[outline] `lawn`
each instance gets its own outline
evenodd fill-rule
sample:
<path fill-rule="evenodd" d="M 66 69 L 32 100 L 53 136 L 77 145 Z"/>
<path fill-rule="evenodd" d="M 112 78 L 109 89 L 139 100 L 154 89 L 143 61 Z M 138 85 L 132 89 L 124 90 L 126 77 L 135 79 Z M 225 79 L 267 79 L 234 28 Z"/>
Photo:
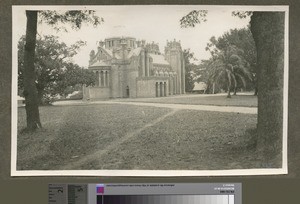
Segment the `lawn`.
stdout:
<path fill-rule="evenodd" d="M 125 134 L 143 126 L 153 120 L 170 111 L 169 109 L 147 107 L 127 106 L 115 105 L 79 105 L 75 106 L 52 106 L 40 107 L 40 112 L 43 128 L 34 133 L 23 133 L 19 132 L 25 127 L 25 108 L 19 108 L 18 115 L 18 136 L 17 141 L 18 147 L 17 151 L 18 165 L 18 169 L 56 169 L 60 166 L 89 154 L 99 149 L 103 149 L 111 143 L 121 138 Z"/>
<path fill-rule="evenodd" d="M 210 94 L 185 94 L 187 95 L 173 96 L 165 97 L 151 98 L 147 98 L 125 99 L 119 99 L 117 100 L 126 101 L 144 102 L 161 103 L 172 103 L 181 104 L 202 105 L 208 105 L 227 106 L 231 106 L 252 107 L 257 107 L 257 96 L 251 95 L 240 95 L 232 96 L 231 98 L 227 98 L 226 95 L 222 94 L 218 94 L 214 95 Z"/>
<path fill-rule="evenodd" d="M 25 108 L 19 108 L 18 125 L 19 129 L 18 138 L 17 166 L 18 170 L 35 170 L 84 169 L 220 169 L 261 167 L 257 155 L 251 145 L 255 134 L 246 130 L 253 130 L 256 125 L 257 116 L 252 114 L 224 113 L 218 112 L 183 110 L 176 111 L 171 109 L 130 105 L 111 105 L 96 104 L 90 105 L 49 106 L 40 108 L 41 118 L 44 128 L 34 133 L 25 133 L 20 131 L 25 127 Z"/>
<path fill-rule="evenodd" d="M 252 145 L 254 135 L 249 133 L 256 127 L 257 116 L 253 115 L 232 113 L 223 113 L 200 111 L 181 110 L 157 124 L 146 129 L 120 145 L 118 149 L 114 149 L 101 157 L 81 166 L 82 169 L 149 169 L 180 170 L 184 169 L 193 170 L 226 169 L 260 168 L 262 167 Z"/>

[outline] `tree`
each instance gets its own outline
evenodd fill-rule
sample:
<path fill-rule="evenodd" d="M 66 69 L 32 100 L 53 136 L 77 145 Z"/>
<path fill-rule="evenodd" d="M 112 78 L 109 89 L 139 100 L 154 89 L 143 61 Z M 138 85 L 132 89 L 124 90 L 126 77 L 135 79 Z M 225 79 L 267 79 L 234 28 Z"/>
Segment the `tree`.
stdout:
<path fill-rule="evenodd" d="M 76 55 L 81 46 L 85 45 L 84 41 L 79 41 L 72 45 L 68 46 L 64 43 L 58 41 L 58 37 L 52 36 L 45 36 L 41 37 L 37 37 L 36 44 L 34 63 L 35 69 L 35 83 L 37 90 L 38 100 L 39 104 L 48 103 L 51 96 L 54 96 L 60 93 L 54 87 L 57 85 L 58 81 L 63 79 L 65 80 L 69 79 L 66 77 L 62 78 L 59 76 L 64 75 L 64 70 L 67 65 L 71 64 L 73 69 L 78 67 L 69 62 L 74 55 Z M 25 35 L 19 40 L 18 47 L 18 85 L 19 95 L 23 95 L 24 85 L 24 57 Z"/>
<path fill-rule="evenodd" d="M 54 11 L 41 11 L 27 10 L 26 13 L 27 20 L 26 33 L 26 39 L 24 57 L 24 90 L 25 104 L 27 124 L 27 130 L 33 131 L 34 130 L 42 127 L 40 120 L 39 114 L 38 101 L 38 96 L 37 89 L 35 83 L 35 70 L 34 61 L 35 55 L 36 37 L 37 31 L 38 13 L 41 20 L 46 23 L 53 26 L 58 30 L 63 27 L 57 27 L 58 23 L 69 23 L 73 29 L 80 29 L 83 23 L 91 23 L 96 26 L 104 21 L 103 19 L 96 16 L 94 11 L 87 10 L 81 11 L 68 11 L 61 13 Z"/>
<path fill-rule="evenodd" d="M 282 145 L 283 111 L 283 81 L 284 59 L 284 22 L 285 16 L 284 12 L 253 12 L 251 19 L 251 29 L 257 50 L 257 58 L 258 94 L 258 147 L 266 157 L 267 162 L 273 155 L 280 154 Z"/>
<path fill-rule="evenodd" d="M 40 120 L 38 105 L 38 100 L 37 89 L 35 85 L 35 72 L 34 62 L 35 52 L 36 37 L 37 29 L 37 11 L 26 11 L 27 20 L 26 35 L 26 40 L 24 56 L 24 89 L 25 105 L 27 120 L 27 130 L 34 130 L 42 127 Z"/>
<path fill-rule="evenodd" d="M 210 40 L 205 49 L 210 52 L 211 56 L 210 60 L 203 60 L 200 65 L 199 73 L 197 73 L 202 82 L 206 82 L 208 91 L 213 93 L 220 88 L 228 90 L 228 82 L 232 80 L 231 84 L 233 84 L 233 95 L 236 95 L 238 88 L 247 88 L 254 86 L 248 86 L 254 83 L 255 87 L 256 65 L 256 53 L 255 44 L 251 32 L 248 27 L 242 29 L 232 29 L 229 31 L 224 33 L 221 37 L 217 38 L 214 36 L 210 38 Z M 232 75 L 231 80 L 228 79 L 228 76 L 221 73 L 221 78 L 212 77 L 214 71 L 216 71 L 214 65 L 216 65 L 216 60 L 222 60 L 224 65 L 226 64 L 224 56 L 229 53 L 229 47 L 234 48 L 235 52 L 234 54 L 236 59 L 235 66 L 239 67 L 232 70 L 233 71 L 227 70 L 233 73 L 229 75 Z M 227 85 L 226 87 L 221 83 L 226 83 Z M 227 80 L 222 79 L 226 76 Z M 217 84 L 220 87 L 216 87 Z M 227 96 L 230 97 L 230 94 Z M 229 59 L 228 57 L 227 63 Z"/>
<path fill-rule="evenodd" d="M 195 69 L 195 74 L 196 78 L 195 81 L 200 82 L 204 82 L 206 84 L 206 88 L 204 92 L 205 93 L 209 92 L 214 93 L 214 90 L 211 91 L 210 83 L 211 85 L 211 83 L 209 79 L 209 74 L 211 62 L 213 60 L 209 59 L 211 60 L 201 60 L 200 64 L 197 67 L 197 69 Z"/>
<path fill-rule="evenodd" d="M 194 58 L 194 53 L 189 50 L 191 49 L 185 49 L 183 52 L 184 59 L 185 63 L 185 86 L 186 92 L 192 92 L 194 87 L 194 79 L 193 74 L 196 69 L 197 69 L 197 65 L 196 65 L 190 61 L 192 60 L 196 60 L 195 56 Z"/>
<path fill-rule="evenodd" d="M 254 40 L 252 36 L 252 34 L 249 28 L 244 28 L 240 29 L 232 29 L 228 32 L 224 33 L 222 36 L 217 39 L 214 37 L 211 38 L 209 43 L 207 45 L 206 50 L 210 51 L 213 57 L 215 55 L 220 51 L 224 51 L 228 46 L 234 46 L 239 49 L 243 51 L 238 54 L 248 63 L 249 72 L 251 73 L 251 78 L 248 77 L 244 80 L 246 80 L 247 84 L 253 84 L 253 86 L 255 90 L 255 95 L 257 95 L 258 89 L 257 90 L 256 67 L 256 60 L 256 49 Z M 250 82 L 247 78 L 251 79 Z M 244 83 L 241 84 L 244 85 Z"/>
<path fill-rule="evenodd" d="M 78 85 L 81 89 L 83 85 L 90 86 L 91 86 L 95 85 L 97 78 L 96 74 L 92 71 L 81 67 L 76 64 L 70 63 L 66 63 L 62 70 L 62 71 L 63 72 L 58 75 L 58 79 L 54 86 L 53 87 L 53 93 L 54 95 L 58 94 L 66 96 L 74 91 L 78 90 Z"/>
<path fill-rule="evenodd" d="M 209 80 L 213 83 L 217 83 L 221 80 L 227 84 L 227 98 L 228 98 L 232 97 L 230 93 L 232 88 L 234 89 L 234 94 L 236 94 L 237 84 L 238 79 L 240 79 L 245 87 L 246 85 L 246 77 L 251 77 L 250 73 L 247 68 L 247 64 L 239 54 L 242 51 L 233 46 L 229 45 L 224 51 L 219 52 L 212 58 L 212 62 L 210 64 L 208 68 L 210 68 L 209 73 Z"/>
<path fill-rule="evenodd" d="M 258 122 L 257 129 L 258 135 L 257 148 L 263 155 L 266 163 L 276 155 L 281 156 L 283 119 L 283 80 L 284 58 L 284 26 L 285 12 L 235 12 L 232 14 L 238 16 L 241 18 L 251 15 L 250 28 L 255 43 L 257 54 L 257 84 L 259 92 L 258 93 Z M 190 18 L 184 17 L 180 22 L 182 27 L 189 26 L 190 24 Z"/>

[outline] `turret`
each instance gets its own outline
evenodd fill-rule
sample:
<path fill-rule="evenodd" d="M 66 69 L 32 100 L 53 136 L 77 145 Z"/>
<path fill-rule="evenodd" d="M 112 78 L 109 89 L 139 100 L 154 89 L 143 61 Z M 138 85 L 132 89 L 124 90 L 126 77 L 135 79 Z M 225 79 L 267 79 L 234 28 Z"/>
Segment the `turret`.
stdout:
<path fill-rule="evenodd" d="M 105 43 L 104 41 L 100 41 L 99 44 L 100 47 L 104 47 Z"/>
<path fill-rule="evenodd" d="M 183 54 L 181 46 L 181 42 L 174 39 L 173 41 L 167 41 L 167 44 L 165 48 L 165 58 L 170 64 L 172 68 L 177 74 L 175 78 L 176 82 L 176 87 L 179 87 L 176 89 L 176 93 L 178 94 L 185 93 L 185 71 Z"/>
<path fill-rule="evenodd" d="M 159 45 L 160 44 L 156 43 L 153 42 L 151 43 L 146 44 L 146 48 L 147 48 L 149 53 L 155 54 L 159 55 L 160 54 Z"/>
<path fill-rule="evenodd" d="M 106 38 L 104 43 L 103 41 L 103 47 L 105 44 L 105 49 L 113 50 L 111 49 L 115 48 L 119 48 L 121 45 L 121 40 L 122 42 L 127 44 L 127 48 L 131 48 L 131 49 L 135 48 L 136 44 L 136 39 L 131 37 L 113 37 L 111 38 Z"/>
<path fill-rule="evenodd" d="M 89 65 L 90 64 L 91 64 L 95 57 L 95 52 L 93 49 L 90 53 Z"/>

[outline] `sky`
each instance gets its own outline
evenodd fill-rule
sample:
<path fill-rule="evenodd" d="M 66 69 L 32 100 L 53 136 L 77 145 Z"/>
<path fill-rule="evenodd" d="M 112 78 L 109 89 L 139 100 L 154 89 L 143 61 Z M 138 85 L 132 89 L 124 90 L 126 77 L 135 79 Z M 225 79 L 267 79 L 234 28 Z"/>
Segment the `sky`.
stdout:
<path fill-rule="evenodd" d="M 180 28 L 180 19 L 191 11 L 204 9 L 200 6 L 148 6 L 95 6 L 87 8 L 96 11 L 96 14 L 104 19 L 104 23 L 96 27 L 89 25 L 85 25 L 78 31 L 68 29 L 68 32 L 57 32 L 52 27 L 42 23 L 38 24 L 38 35 L 58 35 L 60 40 L 68 45 L 72 44 L 79 40 L 86 41 L 86 46 L 81 48 L 79 52 L 73 59 L 75 63 L 87 68 L 89 59 L 89 54 L 91 50 L 97 50 L 97 43 L 102 40 L 109 37 L 126 36 L 134 37 L 138 40 L 146 40 L 146 42 L 152 42 L 159 43 L 160 50 L 163 54 L 167 40 L 180 40 L 183 49 L 191 49 L 198 61 L 194 62 L 197 63 L 204 59 L 208 59 L 211 55 L 204 49 L 212 36 L 218 37 L 231 29 L 247 27 L 251 18 L 242 19 L 232 16 L 233 7 L 206 7 L 208 13 L 206 17 L 207 21 L 197 25 L 193 28 Z M 25 34 L 26 28 L 26 22 L 25 7 L 20 6 L 13 9 L 13 29 L 14 37 L 18 40 L 21 36 Z M 42 9 L 53 9 L 57 10 L 72 9 L 79 9 L 76 7 L 69 7 L 42 7 Z"/>

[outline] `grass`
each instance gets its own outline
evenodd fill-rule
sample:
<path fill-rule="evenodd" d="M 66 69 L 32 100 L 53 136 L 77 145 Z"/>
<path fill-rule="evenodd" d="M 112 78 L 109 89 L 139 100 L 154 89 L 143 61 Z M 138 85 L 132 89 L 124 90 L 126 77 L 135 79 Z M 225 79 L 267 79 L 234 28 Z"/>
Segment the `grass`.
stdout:
<path fill-rule="evenodd" d="M 186 94 L 188 95 L 174 96 L 168 97 L 148 98 L 126 99 L 120 99 L 118 100 L 127 101 L 143 102 L 162 103 L 172 103 L 181 104 L 202 105 L 208 105 L 227 106 L 231 106 L 252 107 L 257 107 L 257 96 L 249 95 L 239 95 L 233 96 L 230 98 L 226 98 L 226 95 L 221 95 L 217 94 L 215 95 L 191 94 L 190 95 Z"/>
<path fill-rule="evenodd" d="M 121 137 L 125 134 L 143 126 L 158 117 L 165 114 L 171 110 L 165 109 L 146 107 L 127 106 L 115 105 L 86 105 L 84 106 L 50 106 L 40 107 L 40 112 L 43 128 L 33 133 L 23 133 L 19 132 L 25 127 L 25 108 L 19 108 L 18 115 L 18 136 L 17 140 L 18 148 L 17 162 L 19 170 L 26 169 L 56 169 L 60 166 L 79 158 L 89 154 L 98 149 L 103 149 L 108 145 Z"/>
<path fill-rule="evenodd" d="M 50 106 L 40 107 L 40 112 L 43 128 L 33 133 L 20 133 L 25 126 L 25 108 L 19 108 L 18 125 L 18 156 L 17 166 L 18 170 L 42 170 L 75 169 L 228 169 L 261 167 L 258 155 L 251 146 L 255 133 L 248 131 L 256 128 L 257 115 L 203 111 L 181 110 L 173 112 L 171 109 L 129 105 L 89 105 Z M 78 167 L 64 167 L 83 160 Z M 98 156 L 98 151 L 108 150 Z M 171 115 L 164 118 L 167 113 Z M 92 158 L 85 161 L 84 158 Z"/>
<path fill-rule="evenodd" d="M 262 164 L 259 161 L 254 148 L 252 146 L 253 135 L 244 130 L 255 128 L 257 119 L 256 115 L 241 114 L 233 113 L 224 113 L 197 111 L 181 110 L 157 124 L 148 128 L 129 140 L 125 142 L 117 149 L 110 152 L 99 160 L 95 160 L 80 167 L 84 169 L 151 169 L 194 170 L 227 169 L 260 168 Z"/>

